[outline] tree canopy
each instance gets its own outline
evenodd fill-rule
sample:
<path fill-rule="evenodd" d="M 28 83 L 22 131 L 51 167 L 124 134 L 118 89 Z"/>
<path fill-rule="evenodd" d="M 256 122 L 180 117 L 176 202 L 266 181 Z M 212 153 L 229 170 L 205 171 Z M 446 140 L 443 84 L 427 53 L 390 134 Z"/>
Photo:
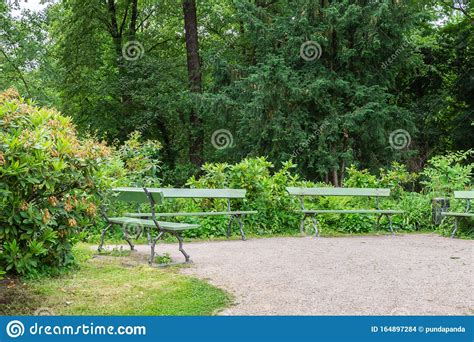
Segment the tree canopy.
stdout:
<path fill-rule="evenodd" d="M 140 131 L 144 137 L 159 140 L 163 145 L 164 170 L 169 183 L 181 183 L 196 171 L 203 162 L 236 162 L 247 156 L 267 156 L 269 161 L 277 164 L 292 159 L 298 166 L 298 171 L 308 179 L 328 181 L 341 186 L 346 166 L 353 164 L 375 171 L 395 161 L 406 162 L 411 170 L 420 170 L 432 154 L 473 147 L 474 89 L 474 9 L 469 1 L 331 0 L 179 0 L 67 0 L 50 2 L 44 11 L 23 11 L 21 16 L 14 16 L 15 4 L 4 0 L 0 3 L 0 88 L 14 87 L 41 105 L 54 106 L 73 118 L 80 131 L 111 141 L 123 141 L 134 131 Z M 390 142 L 396 132 L 403 132 L 404 146 L 399 149 Z M 226 133 L 224 148 L 215 144 L 213 139 L 222 132 Z"/>

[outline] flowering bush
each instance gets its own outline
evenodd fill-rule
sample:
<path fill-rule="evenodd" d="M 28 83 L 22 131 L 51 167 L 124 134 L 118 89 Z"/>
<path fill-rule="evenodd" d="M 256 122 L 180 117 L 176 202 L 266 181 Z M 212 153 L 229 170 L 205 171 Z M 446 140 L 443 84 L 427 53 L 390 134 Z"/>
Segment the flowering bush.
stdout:
<path fill-rule="evenodd" d="M 94 195 L 97 191 L 96 172 L 100 163 L 110 152 L 108 147 L 91 139 L 80 139 L 70 119 L 51 109 L 39 108 L 21 99 L 14 90 L 9 90 L 0 96 L 0 268 L 12 273 L 25 274 L 54 271 L 73 263 L 71 248 L 77 238 L 76 229 L 90 226 L 97 213 L 97 205 Z"/>
<path fill-rule="evenodd" d="M 115 154 L 123 163 L 123 167 L 126 173 L 126 181 L 129 186 L 139 186 L 160 187 L 160 181 L 159 174 L 161 161 L 160 160 L 160 151 L 162 147 L 158 141 L 150 140 L 142 141 L 140 132 L 135 130 L 129 137 L 117 150 Z"/>

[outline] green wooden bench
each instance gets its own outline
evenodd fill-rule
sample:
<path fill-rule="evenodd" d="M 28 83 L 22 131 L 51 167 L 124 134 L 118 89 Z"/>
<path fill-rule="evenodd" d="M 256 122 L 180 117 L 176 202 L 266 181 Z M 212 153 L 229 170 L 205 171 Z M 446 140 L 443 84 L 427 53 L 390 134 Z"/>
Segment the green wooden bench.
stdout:
<path fill-rule="evenodd" d="M 470 217 L 474 217 L 474 213 L 470 212 L 471 207 L 471 203 L 470 202 L 474 197 L 474 191 L 455 191 L 454 193 L 454 197 L 455 199 L 459 199 L 466 200 L 466 208 L 464 212 L 443 212 L 442 211 L 441 216 L 446 217 L 454 217 L 454 228 L 451 234 L 451 238 L 453 238 L 458 228 L 458 220 L 462 218 Z"/>
<path fill-rule="evenodd" d="M 243 228 L 243 224 L 241 220 L 242 216 L 250 214 L 256 214 L 258 211 L 238 211 L 231 209 L 231 199 L 244 199 L 246 194 L 246 189 L 212 189 L 178 188 L 155 188 L 152 190 L 161 192 L 164 199 L 191 198 L 219 198 L 227 200 L 227 211 L 203 212 L 163 212 L 155 213 L 156 217 L 202 216 L 208 216 L 225 215 L 230 217 L 226 233 L 227 238 L 231 235 L 232 224 L 234 220 L 238 222 L 241 236 L 243 241 L 247 240 Z M 125 216 L 135 218 L 146 218 L 150 217 L 151 213 L 126 213 Z"/>
<path fill-rule="evenodd" d="M 313 227 L 315 231 L 315 236 L 319 236 L 318 223 L 316 217 L 323 214 L 366 214 L 379 215 L 377 222 L 378 225 L 382 216 L 386 215 L 389 220 L 390 231 L 394 234 L 391 217 L 391 215 L 404 213 L 403 211 L 397 210 L 390 210 L 380 209 L 379 202 L 379 197 L 390 197 L 390 189 L 370 188 L 320 188 L 316 187 L 312 188 L 298 187 L 287 187 L 287 192 L 292 196 L 298 196 L 300 200 L 301 209 L 294 211 L 304 215 L 300 225 L 300 230 L 303 235 L 304 231 L 304 228 L 307 217 L 311 219 Z M 304 205 L 304 196 L 358 196 L 362 197 L 375 198 L 376 209 L 364 209 L 342 210 L 318 210 L 306 209 Z"/>
<path fill-rule="evenodd" d="M 112 190 L 117 194 L 114 200 L 137 204 L 138 205 L 145 203 L 150 204 L 151 212 L 146 219 L 128 217 L 124 216 L 118 217 L 111 217 L 103 210 L 104 217 L 108 224 L 102 231 L 100 243 L 98 250 L 101 251 L 103 247 L 105 235 L 108 229 L 116 225 L 120 225 L 124 233 L 124 237 L 132 251 L 135 247 L 129 237 L 129 229 L 132 227 L 142 227 L 147 230 L 150 246 L 150 256 L 149 263 L 153 265 L 155 254 L 155 247 L 158 240 L 166 233 L 176 237 L 179 244 L 179 251 L 184 255 L 186 263 L 190 262 L 190 258 L 183 248 L 183 240 L 181 234 L 183 230 L 198 228 L 200 225 L 193 224 L 159 221 L 155 212 L 155 206 L 163 202 L 163 193 L 157 189 L 143 188 L 117 188 Z M 154 228 L 157 235 L 153 236 Z"/>

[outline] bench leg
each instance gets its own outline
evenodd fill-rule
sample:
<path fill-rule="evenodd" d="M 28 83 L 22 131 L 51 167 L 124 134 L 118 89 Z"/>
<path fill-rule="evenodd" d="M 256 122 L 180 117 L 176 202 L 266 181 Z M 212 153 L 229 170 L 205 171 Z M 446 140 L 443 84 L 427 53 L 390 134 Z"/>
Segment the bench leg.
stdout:
<path fill-rule="evenodd" d="M 243 224 L 239 216 L 236 216 L 236 220 L 238 221 L 241 237 L 243 241 L 246 241 L 246 237 L 243 230 Z"/>
<path fill-rule="evenodd" d="M 312 214 L 311 219 L 315 232 L 315 237 L 319 237 L 318 223 L 315 215 L 313 215 Z"/>
<path fill-rule="evenodd" d="M 156 238 L 151 241 L 150 248 L 150 256 L 149 263 L 151 266 L 154 262 L 155 250 L 156 242 L 160 239 L 163 234 L 163 232 L 159 232 Z"/>
<path fill-rule="evenodd" d="M 146 229 L 147 239 L 148 245 L 151 245 L 152 241 L 150 233 L 150 229 L 148 228 Z"/>
<path fill-rule="evenodd" d="M 183 248 L 183 238 L 179 235 L 181 234 L 178 233 L 174 234 L 178 241 L 179 245 L 179 251 L 184 255 L 186 263 L 187 262 L 189 262 L 190 258 L 190 257 L 185 251 Z"/>
<path fill-rule="evenodd" d="M 376 225 L 376 229 L 379 230 L 380 228 L 380 222 L 382 218 L 385 214 L 381 214 L 377 216 L 377 219 L 375 225 Z M 390 215 L 386 215 L 389 220 L 390 220 Z"/>
<path fill-rule="evenodd" d="M 380 222 L 381 218 L 385 215 L 383 214 L 379 215 L 378 215 L 376 223 L 376 229 L 380 229 Z"/>
<path fill-rule="evenodd" d="M 389 227 L 392 234 L 392 236 L 396 235 L 394 233 L 392 222 L 392 219 L 390 215 L 387 215 L 387 216 L 389 220 Z"/>
<path fill-rule="evenodd" d="M 132 251 L 134 251 L 134 246 L 129 237 L 128 230 L 126 226 L 124 225 L 121 227 L 123 228 L 124 238 L 127 242 L 129 244 L 131 252 Z"/>
<path fill-rule="evenodd" d="M 380 226 L 380 221 L 383 216 L 383 214 L 382 214 L 378 216 L 376 223 L 377 226 Z"/>
<path fill-rule="evenodd" d="M 305 223 L 307 218 L 310 217 L 315 233 L 315 237 L 319 237 L 318 221 L 317 220 L 315 216 L 316 215 L 306 214 L 305 214 L 300 224 L 300 233 L 301 235 L 305 235 L 304 228 L 305 230 Z"/>
<path fill-rule="evenodd" d="M 226 236 L 228 239 L 231 233 L 232 225 L 234 219 L 238 221 L 241 236 L 243 241 L 246 241 L 246 237 L 244 232 L 243 229 L 243 224 L 239 216 L 240 215 L 232 215 L 229 221 L 226 234 Z"/>
<path fill-rule="evenodd" d="M 232 215 L 229 221 L 226 233 L 226 238 L 230 238 L 229 237 L 231 233 L 232 224 L 235 217 Z"/>
<path fill-rule="evenodd" d="M 100 243 L 98 247 L 98 252 L 100 252 L 102 251 L 105 237 L 105 235 L 107 231 L 112 225 L 113 224 L 109 224 L 102 230 L 101 234 Z"/>
<path fill-rule="evenodd" d="M 303 235 L 304 235 L 305 222 L 307 217 L 306 213 L 301 221 L 300 226 L 300 234 Z"/>
<path fill-rule="evenodd" d="M 456 232 L 458 228 L 458 220 L 456 216 L 454 219 L 454 228 L 451 235 L 451 238 L 454 238 Z"/>

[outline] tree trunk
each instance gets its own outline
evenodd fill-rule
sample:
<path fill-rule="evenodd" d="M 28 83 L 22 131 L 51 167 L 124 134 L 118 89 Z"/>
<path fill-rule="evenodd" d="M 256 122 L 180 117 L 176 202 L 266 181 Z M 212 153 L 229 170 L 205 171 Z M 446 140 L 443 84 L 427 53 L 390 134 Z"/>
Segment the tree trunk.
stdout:
<path fill-rule="evenodd" d="M 199 54 L 199 50 L 197 26 L 196 3 L 195 0 L 183 0 L 183 7 L 185 34 L 187 58 L 189 88 L 192 93 L 201 93 L 202 87 L 201 71 Z M 203 152 L 203 138 L 202 123 L 197 113 L 195 105 L 192 106 L 190 114 L 189 141 L 189 154 L 190 162 L 198 167 L 202 166 L 203 160 L 202 154 Z"/>
<path fill-rule="evenodd" d="M 129 30 L 129 39 L 134 41 L 137 30 L 138 7 L 138 0 L 132 0 L 131 3 L 131 11 L 132 9 Z"/>
<path fill-rule="evenodd" d="M 123 67 L 122 58 L 122 36 L 118 26 L 115 0 L 107 0 L 107 9 L 109 17 L 108 23 L 109 23 L 108 29 L 111 36 L 113 40 L 115 52 L 117 57 L 116 61 L 119 68 Z"/>
<path fill-rule="evenodd" d="M 345 172 L 346 164 L 345 160 L 342 160 L 341 165 L 339 181 L 339 186 L 341 187 L 345 186 L 344 185 Z"/>
<path fill-rule="evenodd" d="M 107 0 L 107 9 L 109 17 L 108 24 L 108 29 L 113 41 L 116 58 L 116 64 L 118 71 L 118 80 L 119 84 L 118 87 L 118 100 L 121 104 L 121 116 L 118 120 L 122 120 L 131 113 L 132 103 L 132 98 L 125 89 L 127 88 L 120 86 L 120 84 L 126 77 L 127 72 L 122 50 L 124 42 L 122 27 L 122 25 L 119 26 L 118 22 L 116 2 L 115 0 Z M 126 138 L 127 131 L 122 138 Z M 122 21 L 125 22 L 126 18 L 125 16 Z"/>
<path fill-rule="evenodd" d="M 343 129 L 343 146 L 342 151 L 343 149 L 343 155 L 341 163 L 340 169 L 339 186 L 342 187 L 344 182 L 346 165 L 346 161 L 344 158 L 345 153 L 348 149 L 349 143 L 349 134 L 347 130 L 348 129 Z"/>
<path fill-rule="evenodd" d="M 334 168 L 333 171 L 333 177 L 332 182 L 334 186 L 335 187 L 339 187 L 338 178 L 338 173 L 336 168 Z"/>

